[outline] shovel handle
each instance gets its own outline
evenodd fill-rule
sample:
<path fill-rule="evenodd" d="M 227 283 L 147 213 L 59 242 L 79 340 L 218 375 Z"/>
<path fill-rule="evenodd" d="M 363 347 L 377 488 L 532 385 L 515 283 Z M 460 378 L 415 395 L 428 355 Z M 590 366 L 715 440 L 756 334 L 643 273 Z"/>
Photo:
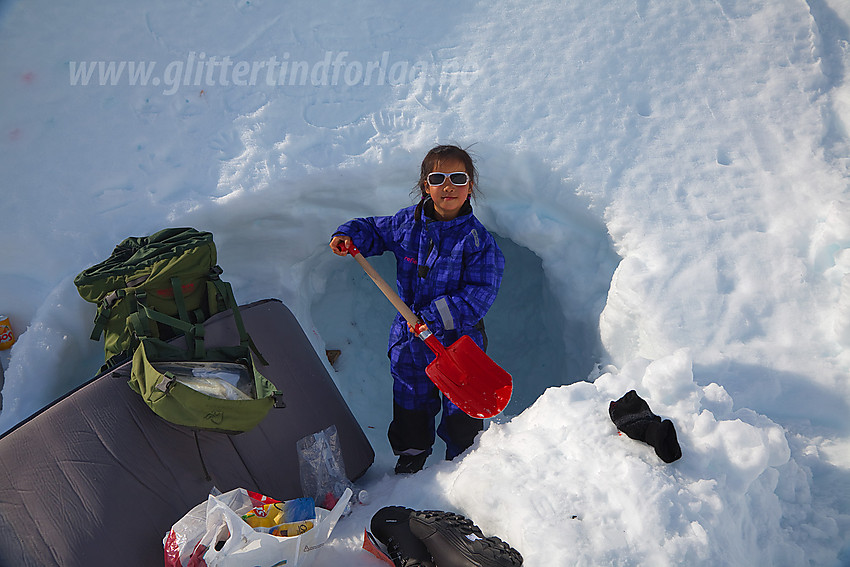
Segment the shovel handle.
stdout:
<path fill-rule="evenodd" d="M 348 251 L 360 265 L 367 274 L 413 329 L 415 334 L 424 340 L 430 333 L 425 326 L 412 311 L 402 300 L 395 290 L 389 285 L 363 256 L 354 244 L 349 244 Z"/>

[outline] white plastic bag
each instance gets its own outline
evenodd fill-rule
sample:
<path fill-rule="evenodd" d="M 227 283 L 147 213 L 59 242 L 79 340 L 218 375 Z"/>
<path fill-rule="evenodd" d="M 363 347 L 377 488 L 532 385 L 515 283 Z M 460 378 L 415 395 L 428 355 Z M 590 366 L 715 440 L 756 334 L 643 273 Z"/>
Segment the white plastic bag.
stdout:
<path fill-rule="evenodd" d="M 203 566 L 203 555 L 206 549 L 198 546 L 207 531 L 206 516 L 208 501 L 204 501 L 197 505 L 172 526 L 163 541 L 165 556 L 165 567 L 196 567 Z M 247 513 L 256 504 L 247 490 L 241 488 L 234 489 L 223 494 L 213 487 L 213 496 L 239 514 Z M 262 495 L 254 494 L 255 498 L 262 498 Z"/>
<path fill-rule="evenodd" d="M 205 525 L 201 536 L 188 552 L 195 548 L 205 549 L 202 559 L 208 567 L 275 567 L 283 565 L 290 567 L 310 567 L 322 546 L 326 543 L 347 505 L 352 493 L 349 488 L 331 511 L 316 507 L 316 522 L 314 527 L 301 535 L 290 537 L 280 537 L 256 531 L 242 519 L 242 515 L 251 509 L 250 498 L 246 507 L 239 495 L 232 495 L 234 491 L 218 496 L 209 495 L 207 502 L 198 506 L 205 506 Z M 186 519 L 186 527 L 191 527 L 196 535 L 199 531 L 199 511 L 197 506 L 174 526 L 175 529 Z"/>

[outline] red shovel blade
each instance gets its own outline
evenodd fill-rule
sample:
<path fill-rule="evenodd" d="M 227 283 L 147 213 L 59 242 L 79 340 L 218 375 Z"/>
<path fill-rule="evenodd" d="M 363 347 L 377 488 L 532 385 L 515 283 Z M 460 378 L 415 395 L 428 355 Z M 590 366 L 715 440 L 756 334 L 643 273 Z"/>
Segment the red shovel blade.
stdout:
<path fill-rule="evenodd" d="M 432 381 L 453 403 L 470 416 L 478 418 L 490 418 L 502 412 L 510 400 L 512 392 L 512 376 L 489 358 L 469 336 L 464 335 L 448 347 L 444 347 L 433 334 L 424 339 L 436 356 L 426 369 L 426 373 Z"/>

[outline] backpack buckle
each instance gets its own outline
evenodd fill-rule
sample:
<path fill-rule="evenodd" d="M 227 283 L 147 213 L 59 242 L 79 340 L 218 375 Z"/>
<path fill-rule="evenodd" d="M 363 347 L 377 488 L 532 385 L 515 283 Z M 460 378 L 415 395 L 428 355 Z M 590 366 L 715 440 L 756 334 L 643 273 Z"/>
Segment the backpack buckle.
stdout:
<path fill-rule="evenodd" d="M 154 387 L 158 390 L 164 393 L 168 392 L 173 384 L 176 380 L 176 377 L 170 372 L 166 372 L 162 374 L 160 380 L 156 383 Z"/>

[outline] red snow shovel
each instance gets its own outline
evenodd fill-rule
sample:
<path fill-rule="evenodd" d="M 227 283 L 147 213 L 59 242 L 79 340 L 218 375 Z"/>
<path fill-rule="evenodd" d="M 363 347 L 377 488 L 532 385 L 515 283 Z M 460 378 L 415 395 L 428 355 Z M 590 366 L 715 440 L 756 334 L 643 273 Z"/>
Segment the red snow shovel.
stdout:
<path fill-rule="evenodd" d="M 490 418 L 500 413 L 509 402 L 512 392 L 512 376 L 489 358 L 468 335 L 463 335 L 449 347 L 444 347 L 369 263 L 354 245 L 350 245 L 347 250 L 356 260 L 413 329 L 417 337 L 423 340 L 437 357 L 426 367 L 426 373 L 433 383 L 445 394 L 448 399 L 468 415 L 477 418 Z"/>

